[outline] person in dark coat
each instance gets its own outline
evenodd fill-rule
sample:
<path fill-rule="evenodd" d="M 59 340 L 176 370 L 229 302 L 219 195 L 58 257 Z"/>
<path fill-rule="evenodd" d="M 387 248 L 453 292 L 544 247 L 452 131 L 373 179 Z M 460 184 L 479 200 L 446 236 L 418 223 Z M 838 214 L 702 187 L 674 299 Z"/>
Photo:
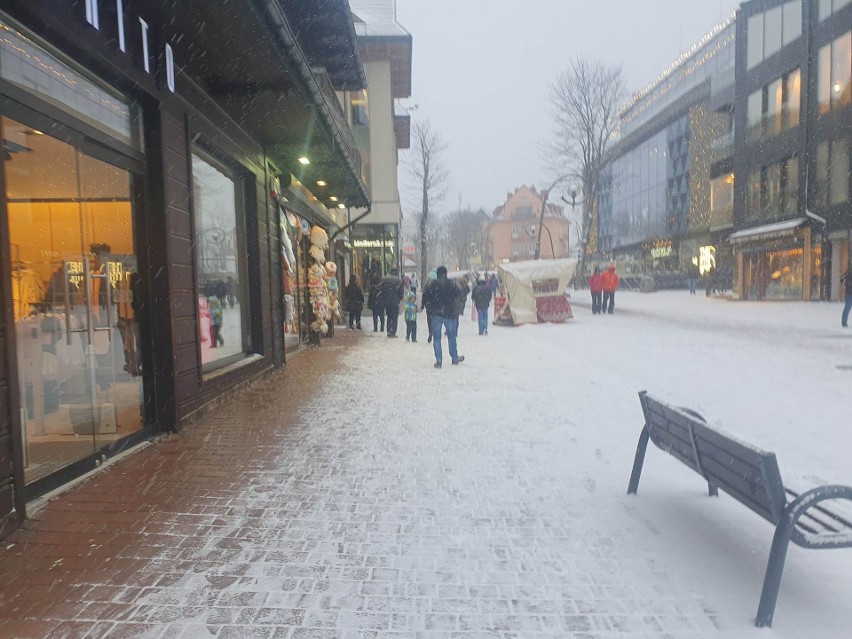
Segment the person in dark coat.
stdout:
<path fill-rule="evenodd" d="M 466 277 L 463 277 L 458 280 L 457 286 L 461 292 L 460 304 L 461 302 L 460 311 L 460 316 L 464 315 L 467 300 L 468 294 L 469 296 L 471 290 Z"/>
<path fill-rule="evenodd" d="M 433 344 L 436 361 L 433 367 L 441 369 L 442 365 L 442 347 L 441 343 L 442 333 L 446 329 L 449 351 L 454 366 L 464 361 L 464 356 L 459 356 L 457 350 L 458 319 L 461 306 L 461 291 L 455 283 L 447 278 L 447 268 L 442 266 L 437 269 L 437 279 L 431 282 L 424 291 L 423 299 L 432 315 L 432 324 Z"/>
<path fill-rule="evenodd" d="M 842 327 L 848 327 L 848 319 L 850 312 L 852 309 L 852 270 L 848 270 L 841 278 L 841 282 L 844 286 L 845 302 L 844 309 L 842 313 L 841 323 Z"/>
<path fill-rule="evenodd" d="M 363 308 L 364 296 L 362 291 L 358 283 L 357 276 L 352 274 L 349 281 L 343 292 L 343 303 L 344 309 L 349 315 L 349 326 L 350 330 L 361 330 L 361 313 Z"/>
<path fill-rule="evenodd" d="M 478 316 L 479 336 L 488 335 L 488 312 L 492 297 L 492 291 L 488 284 L 483 280 L 479 280 L 472 293 L 472 300 L 476 308 Z"/>
<path fill-rule="evenodd" d="M 390 273 L 383 278 L 380 285 L 382 293 L 382 297 L 387 317 L 387 336 L 390 338 L 396 338 L 397 327 L 400 310 L 400 304 L 404 296 L 404 285 L 402 280 L 398 275 L 397 269 L 391 269 Z"/>
<path fill-rule="evenodd" d="M 385 315 L 384 302 L 380 278 L 376 275 L 371 286 L 368 298 L 368 307 L 372 310 L 374 326 L 374 332 L 379 332 L 379 325 L 383 333 L 385 329 Z"/>

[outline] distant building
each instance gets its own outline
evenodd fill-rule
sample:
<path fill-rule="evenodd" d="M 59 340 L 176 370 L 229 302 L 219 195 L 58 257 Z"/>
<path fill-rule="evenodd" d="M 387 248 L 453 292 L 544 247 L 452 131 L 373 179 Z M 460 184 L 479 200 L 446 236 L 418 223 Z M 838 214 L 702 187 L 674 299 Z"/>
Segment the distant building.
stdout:
<path fill-rule="evenodd" d="M 402 217 L 398 184 L 398 151 L 410 147 L 410 116 L 395 112 L 395 100 L 411 96 L 413 37 L 396 21 L 396 0 L 350 0 L 360 57 L 367 80 L 367 89 L 351 95 L 350 118 L 356 141 L 363 157 L 363 177 L 371 196 L 373 210 L 350 230 L 353 252 L 353 270 L 361 279 L 365 288 L 371 277 L 383 275 L 391 268 L 410 268 L 401 253 L 400 229 Z M 352 210 L 352 220 L 365 211 Z"/>
<path fill-rule="evenodd" d="M 852 231 L 852 205 L 850 201 L 852 148 L 852 4 L 847 0 L 756 0 L 744 3 L 738 13 L 734 143 L 734 232 L 729 239 L 735 254 L 734 292 L 740 299 L 839 300 L 843 296 L 839 278 L 849 266 L 849 242 Z"/>
<path fill-rule="evenodd" d="M 504 204 L 496 208 L 489 224 L 490 254 L 493 267 L 505 262 L 529 260 L 534 258 L 536 240 L 543 199 L 541 194 L 533 187 L 521 186 L 512 193 L 507 193 L 507 198 Z M 569 245 L 569 222 L 564 215 L 563 207 L 548 202 L 542 232 L 540 258 L 568 257 Z"/>

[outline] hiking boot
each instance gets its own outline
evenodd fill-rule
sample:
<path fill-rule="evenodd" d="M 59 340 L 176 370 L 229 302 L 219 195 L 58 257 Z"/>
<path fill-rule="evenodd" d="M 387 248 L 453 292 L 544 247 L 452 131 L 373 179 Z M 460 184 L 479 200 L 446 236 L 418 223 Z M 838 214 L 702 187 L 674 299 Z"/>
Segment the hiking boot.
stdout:
<path fill-rule="evenodd" d="M 457 365 L 461 363 L 465 360 L 465 356 L 459 356 L 458 358 L 454 358 L 452 361 L 452 365 Z"/>
<path fill-rule="evenodd" d="M 442 363 L 441 362 L 437 362 L 434 364 L 434 368 L 439 369 L 443 368 L 442 367 Z"/>

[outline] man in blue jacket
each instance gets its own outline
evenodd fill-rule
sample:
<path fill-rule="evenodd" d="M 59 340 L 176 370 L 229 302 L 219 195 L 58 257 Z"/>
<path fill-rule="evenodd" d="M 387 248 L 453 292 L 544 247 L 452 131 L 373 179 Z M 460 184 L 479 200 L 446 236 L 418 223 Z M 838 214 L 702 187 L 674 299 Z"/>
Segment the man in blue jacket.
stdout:
<path fill-rule="evenodd" d="M 455 283 L 448 279 L 446 266 L 440 266 L 437 270 L 437 279 L 431 282 L 424 291 L 423 300 L 425 306 L 432 316 L 432 324 L 433 344 L 436 361 L 433 367 L 442 368 L 442 347 L 441 340 L 444 329 L 448 339 L 448 348 L 452 363 L 456 365 L 464 361 L 464 356 L 459 356 L 457 350 L 457 335 L 459 323 L 459 315 L 461 307 L 461 291 Z"/>

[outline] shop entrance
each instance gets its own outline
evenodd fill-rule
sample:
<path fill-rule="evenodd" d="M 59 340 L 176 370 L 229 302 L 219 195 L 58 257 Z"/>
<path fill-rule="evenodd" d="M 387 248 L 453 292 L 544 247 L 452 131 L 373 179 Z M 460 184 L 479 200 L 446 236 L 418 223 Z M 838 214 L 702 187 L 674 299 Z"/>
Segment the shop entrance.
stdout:
<path fill-rule="evenodd" d="M 103 448 L 144 428 L 143 399 L 136 298 L 138 275 L 133 222 L 132 173 L 87 154 L 81 148 L 6 116 L 0 122 L 4 149 L 4 172 L 12 270 L 7 279 L 11 281 L 15 325 L 17 366 L 20 388 L 20 417 L 24 447 L 25 482 L 30 484 L 99 452 Z"/>

